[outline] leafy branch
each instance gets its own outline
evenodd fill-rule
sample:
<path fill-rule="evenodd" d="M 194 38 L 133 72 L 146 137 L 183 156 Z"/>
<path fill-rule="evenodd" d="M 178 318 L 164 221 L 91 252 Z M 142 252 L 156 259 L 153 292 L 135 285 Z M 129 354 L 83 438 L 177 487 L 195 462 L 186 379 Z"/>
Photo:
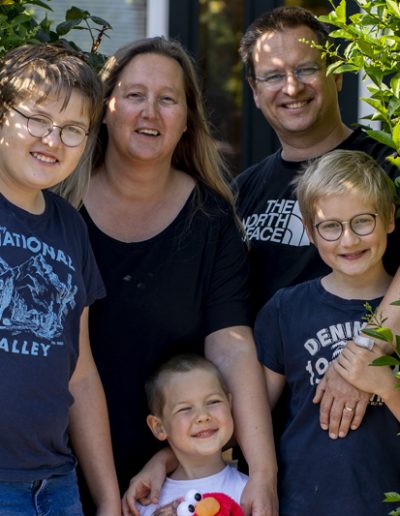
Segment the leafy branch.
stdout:
<path fill-rule="evenodd" d="M 47 13 L 40 21 L 31 6 L 39 7 L 52 12 L 48 2 L 52 0 L 2 0 L 0 4 L 0 57 L 11 49 L 27 43 L 54 43 L 61 42 L 72 49 L 83 52 L 88 60 L 97 71 L 105 61 L 106 56 L 98 52 L 102 39 L 107 36 L 106 32 L 113 28 L 107 21 L 75 6 L 68 9 L 65 14 L 65 20 L 56 26 L 54 31 L 52 27 L 53 22 L 48 18 Z M 89 32 L 92 44 L 89 52 L 79 48 L 74 41 L 64 38 L 73 30 L 85 30 Z"/>

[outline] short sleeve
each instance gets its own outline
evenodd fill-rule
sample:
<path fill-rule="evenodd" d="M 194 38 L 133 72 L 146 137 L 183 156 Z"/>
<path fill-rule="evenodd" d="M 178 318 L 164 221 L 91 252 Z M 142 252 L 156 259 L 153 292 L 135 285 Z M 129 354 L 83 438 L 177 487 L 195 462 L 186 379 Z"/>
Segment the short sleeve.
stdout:
<path fill-rule="evenodd" d="M 227 212 L 220 222 L 218 233 L 214 234 L 212 245 L 213 261 L 207 299 L 206 314 L 206 335 L 223 328 L 240 325 L 251 325 L 249 305 L 248 275 L 249 271 L 247 248 L 240 231 L 231 213 Z"/>
<path fill-rule="evenodd" d="M 103 281 L 101 277 L 92 248 L 90 244 L 87 227 L 80 214 L 77 214 L 80 220 L 82 236 L 81 235 L 82 243 L 83 262 L 82 273 L 86 291 L 86 299 L 85 306 L 89 306 L 92 304 L 98 299 L 105 297 L 106 293 Z"/>
<path fill-rule="evenodd" d="M 285 374 L 284 359 L 284 353 L 282 335 L 280 324 L 280 312 L 279 307 L 281 295 L 281 291 L 278 291 L 263 307 L 258 314 L 255 322 L 254 333 L 259 361 L 264 365 L 273 371 L 280 374 Z"/>

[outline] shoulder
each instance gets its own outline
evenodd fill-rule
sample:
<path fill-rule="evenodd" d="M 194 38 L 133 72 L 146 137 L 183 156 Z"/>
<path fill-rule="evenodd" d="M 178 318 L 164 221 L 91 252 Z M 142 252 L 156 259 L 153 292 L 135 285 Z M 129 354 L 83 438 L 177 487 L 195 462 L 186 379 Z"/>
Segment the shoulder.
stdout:
<path fill-rule="evenodd" d="M 233 219 L 234 213 L 234 207 L 218 193 L 209 187 L 203 184 L 198 184 L 193 192 L 191 203 L 192 205 L 192 209 L 195 213 L 199 212 L 208 217 L 218 218 L 222 220 L 227 219 Z"/>
<path fill-rule="evenodd" d="M 289 314 L 293 314 L 294 306 L 304 306 L 304 304 L 314 303 L 316 296 L 321 289 L 320 278 L 316 278 L 291 286 L 280 289 L 264 304 L 259 313 L 257 319 L 258 319 L 273 309 L 278 310 L 286 310 Z"/>
<path fill-rule="evenodd" d="M 380 142 L 368 135 L 366 131 L 359 126 L 350 136 L 349 138 L 344 141 L 340 147 L 350 150 L 356 150 L 363 151 L 369 154 L 381 164 L 386 169 L 391 165 L 387 162 L 386 157 L 396 154 L 395 153 L 394 149 Z"/>
<path fill-rule="evenodd" d="M 279 150 L 241 172 L 234 180 L 233 183 L 234 188 L 240 192 L 240 190 L 250 183 L 254 183 L 256 182 L 265 180 L 265 174 L 269 172 L 271 169 L 279 160 L 281 150 Z"/>
<path fill-rule="evenodd" d="M 46 190 L 44 192 L 46 203 L 46 207 L 50 216 L 64 226 L 72 229 L 74 233 L 83 232 L 86 236 L 87 232 L 87 227 L 80 213 L 67 201 L 52 191 Z"/>

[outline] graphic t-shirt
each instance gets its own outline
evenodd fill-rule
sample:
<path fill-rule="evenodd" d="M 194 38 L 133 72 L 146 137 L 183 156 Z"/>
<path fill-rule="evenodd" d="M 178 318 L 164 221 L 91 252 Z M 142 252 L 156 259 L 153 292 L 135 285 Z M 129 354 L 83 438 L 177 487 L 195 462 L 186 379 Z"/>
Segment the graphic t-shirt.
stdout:
<path fill-rule="evenodd" d="M 331 440 L 327 432 L 322 430 L 319 423 L 319 406 L 312 403 L 316 388 L 332 360 L 336 358 L 346 344 L 365 323 L 363 318 L 367 313 L 364 301 L 343 299 L 327 292 L 322 286 L 319 278 L 293 287 L 279 290 L 262 309 L 256 319 L 255 334 L 259 359 L 269 369 L 285 376 L 288 387 L 288 415 L 285 427 L 277 443 L 279 504 L 281 516 L 349 516 L 362 515 L 385 516 L 394 508 L 382 503 L 385 492 L 398 490 L 400 483 L 400 451 L 399 440 L 400 424 L 377 396 L 373 394 L 360 428 L 349 433 L 344 439 Z M 367 301 L 374 309 L 379 305 L 380 299 Z"/>
<path fill-rule="evenodd" d="M 0 481 L 30 481 L 69 471 L 74 467 L 74 460 L 69 446 L 67 433 L 69 408 L 73 400 L 68 388 L 68 383 L 75 368 L 79 352 L 79 324 L 83 308 L 104 294 L 104 288 L 89 244 L 86 227 L 79 214 L 66 202 L 50 192 L 45 192 L 46 209 L 42 215 L 34 215 L 12 204 L 0 195 L 0 394 Z"/>
<path fill-rule="evenodd" d="M 226 465 L 224 469 L 217 473 L 209 476 L 195 479 L 185 480 L 176 480 L 169 478 L 166 479 L 162 487 L 159 500 L 159 504 L 153 504 L 146 506 L 138 504 L 141 516 L 150 516 L 159 508 L 176 500 L 185 496 L 189 491 L 194 490 L 201 494 L 212 493 L 223 493 L 229 496 L 239 504 L 241 495 L 248 480 L 248 477 L 230 465 Z"/>
<path fill-rule="evenodd" d="M 306 166 L 306 162 L 295 162 L 282 159 L 280 150 L 238 175 L 234 185 L 238 192 L 238 211 L 244 225 L 250 247 L 251 298 L 255 314 L 278 289 L 327 274 L 330 270 L 321 259 L 315 247 L 311 245 L 303 226 L 298 202 L 293 193 L 292 180 Z M 390 165 L 386 158 L 393 150 L 373 140 L 358 128 L 336 148 L 364 151 L 376 159 L 392 179 L 400 175 L 400 170 Z M 388 273 L 394 274 L 400 263 L 400 226 L 396 223 L 396 230 L 388 237 L 388 248 L 383 259 Z"/>

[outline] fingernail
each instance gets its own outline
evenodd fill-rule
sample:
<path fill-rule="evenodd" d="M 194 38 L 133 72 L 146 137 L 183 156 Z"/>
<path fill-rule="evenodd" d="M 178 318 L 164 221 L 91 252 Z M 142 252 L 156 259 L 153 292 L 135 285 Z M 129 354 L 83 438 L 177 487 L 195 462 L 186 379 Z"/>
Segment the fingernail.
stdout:
<path fill-rule="evenodd" d="M 321 428 L 324 430 L 328 430 L 328 425 L 326 424 L 321 424 Z"/>
<path fill-rule="evenodd" d="M 329 437 L 332 439 L 337 439 L 337 434 L 333 433 L 329 433 Z"/>

